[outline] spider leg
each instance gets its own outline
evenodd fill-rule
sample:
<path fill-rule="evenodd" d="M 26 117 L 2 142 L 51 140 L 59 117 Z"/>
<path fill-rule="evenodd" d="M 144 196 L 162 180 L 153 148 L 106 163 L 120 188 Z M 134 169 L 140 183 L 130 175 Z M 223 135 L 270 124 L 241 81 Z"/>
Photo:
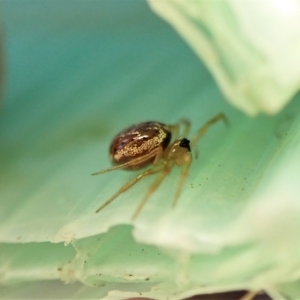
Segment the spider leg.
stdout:
<path fill-rule="evenodd" d="M 92 175 L 97 175 L 112 171 L 114 170 L 121 169 L 132 166 L 133 165 L 137 165 L 147 160 L 152 157 L 155 157 L 155 164 L 157 165 L 162 156 L 161 152 L 162 154 L 163 149 L 160 147 L 153 151 L 143 156 L 133 159 L 132 160 L 120 165 L 114 166 L 110 168 L 93 173 Z"/>
<path fill-rule="evenodd" d="M 154 167 L 147 170 L 140 174 L 135 178 L 130 181 L 123 186 L 111 197 L 96 210 L 96 214 L 97 213 L 108 205 L 114 200 L 121 194 L 125 192 L 133 186 L 138 182 L 145 177 L 156 173 L 162 170 L 163 164 L 155 166 Z"/>
<path fill-rule="evenodd" d="M 173 164 L 166 164 L 164 168 L 159 176 L 150 187 L 144 197 L 135 211 L 132 217 L 132 219 L 135 219 L 141 211 L 144 206 L 148 200 L 150 196 L 154 193 L 159 186 L 167 175 L 168 175 L 171 170 L 173 166 Z"/>
<path fill-rule="evenodd" d="M 181 119 L 179 122 L 180 123 L 182 123 L 184 127 L 184 130 L 182 135 L 183 137 L 187 137 L 190 131 L 190 128 L 191 126 L 189 121 L 185 119 Z"/>
<path fill-rule="evenodd" d="M 185 181 L 187 177 L 189 168 L 191 163 L 191 159 L 182 166 L 181 176 L 178 187 L 177 188 L 175 196 L 173 202 L 173 206 L 174 208 L 177 203 L 183 187 Z"/>
<path fill-rule="evenodd" d="M 199 141 L 209 128 L 212 125 L 221 120 L 223 120 L 226 125 L 229 123 L 227 118 L 223 113 L 219 113 L 219 114 L 207 121 L 196 133 L 192 138 L 191 140 L 191 144 L 195 152 L 195 156 L 197 159 L 198 155 L 197 142 Z"/>
<path fill-rule="evenodd" d="M 168 126 L 168 128 L 172 133 L 174 140 L 176 140 L 178 138 L 179 134 L 180 126 L 183 125 L 183 137 L 185 137 L 189 134 L 190 128 L 190 123 L 189 121 L 185 119 L 182 119 L 178 121 L 178 123 L 171 125 Z"/>

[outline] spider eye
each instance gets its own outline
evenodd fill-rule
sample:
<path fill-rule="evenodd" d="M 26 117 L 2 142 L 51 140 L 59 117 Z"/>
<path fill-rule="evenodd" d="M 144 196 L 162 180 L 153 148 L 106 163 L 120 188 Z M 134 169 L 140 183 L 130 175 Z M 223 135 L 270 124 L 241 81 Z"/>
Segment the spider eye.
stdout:
<path fill-rule="evenodd" d="M 189 153 L 190 151 L 191 153 L 190 142 L 188 139 L 184 138 L 180 141 L 180 142 L 179 146 L 184 148 L 188 149 Z"/>

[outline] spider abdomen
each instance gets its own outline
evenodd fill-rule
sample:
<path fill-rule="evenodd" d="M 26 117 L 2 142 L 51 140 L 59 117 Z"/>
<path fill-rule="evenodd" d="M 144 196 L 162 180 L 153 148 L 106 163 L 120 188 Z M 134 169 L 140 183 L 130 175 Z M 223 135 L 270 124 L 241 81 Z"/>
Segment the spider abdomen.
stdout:
<path fill-rule="evenodd" d="M 153 162 L 158 149 L 162 148 L 164 151 L 169 144 L 171 139 L 171 133 L 165 124 L 157 122 L 145 122 L 138 124 L 134 125 L 124 130 L 117 135 L 113 140 L 110 147 L 110 156 L 112 161 L 114 165 L 118 165 L 126 163 L 132 161 L 137 158 L 141 158 L 148 154 L 152 152 L 155 153 L 150 158 L 146 160 L 129 166 L 123 169 L 132 170 L 139 169 L 145 167 Z"/>

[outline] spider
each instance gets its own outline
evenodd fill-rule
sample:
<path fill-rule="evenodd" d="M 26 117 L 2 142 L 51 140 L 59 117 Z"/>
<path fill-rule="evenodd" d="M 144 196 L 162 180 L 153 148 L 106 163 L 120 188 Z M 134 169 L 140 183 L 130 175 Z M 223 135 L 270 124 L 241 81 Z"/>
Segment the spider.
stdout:
<path fill-rule="evenodd" d="M 194 150 L 196 159 L 198 156 L 197 143 L 206 132 L 209 127 L 220 120 L 222 120 L 226 123 L 228 122 L 226 117 L 223 113 L 219 113 L 214 117 L 207 121 L 195 134 L 189 141 L 186 137 L 190 130 L 190 122 L 185 119 L 180 120 L 177 124 L 171 125 L 167 125 L 157 122 L 145 122 L 134 125 L 124 130 L 117 135 L 112 142 L 110 148 L 110 156 L 112 163 L 116 166 L 91 174 L 96 175 L 119 169 L 136 170 L 152 165 L 152 166 L 124 185 L 113 195 L 97 209 L 96 214 L 108 205 L 120 195 L 128 190 L 141 180 L 146 177 L 160 172 L 159 176 L 151 185 L 133 214 L 132 219 L 136 218 L 150 197 L 156 190 L 170 172 L 175 164 L 181 168 L 181 177 L 173 201 L 173 207 L 175 206 L 181 193 L 185 181 L 192 161 L 191 147 Z M 183 138 L 179 137 L 180 126 L 183 126 Z"/>

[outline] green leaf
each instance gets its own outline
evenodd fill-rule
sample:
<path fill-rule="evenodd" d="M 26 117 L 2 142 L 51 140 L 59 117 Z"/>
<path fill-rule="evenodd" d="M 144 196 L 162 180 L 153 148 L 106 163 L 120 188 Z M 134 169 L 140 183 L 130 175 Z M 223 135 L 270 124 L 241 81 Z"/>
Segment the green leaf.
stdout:
<path fill-rule="evenodd" d="M 171 24 L 174 28 L 191 47 L 197 55 L 201 58 L 213 75 L 220 88 L 230 103 L 250 115 L 255 115 L 261 112 L 272 114 L 278 113 L 291 99 L 300 88 L 300 62 L 299 58 L 300 48 L 299 36 L 300 32 L 300 23 L 299 18 L 300 2 L 296 0 L 280 1 L 267 0 L 262 2 L 249 0 L 201 1 L 192 1 L 176 0 L 164 1 L 148 0 L 152 10 Z M 280 30 L 277 29 L 280 23 Z"/>
<path fill-rule="evenodd" d="M 242 114 L 226 103 L 213 80 L 201 62 L 175 32 L 153 14 L 144 2 L 133 2 L 130 7 L 126 2 L 114 1 L 87 2 L 73 1 L 71 9 L 69 2 L 44 2 L 37 5 L 21 2 L 16 6 L 12 1 L 3 1 L 2 5 L 7 47 L 7 78 L 5 104 L 0 121 L 0 202 L 0 292 L 6 297 L 45 298 L 45 290 L 49 291 L 49 297 L 96 298 L 122 299 L 141 296 L 158 299 L 180 299 L 197 294 L 243 289 L 265 290 L 275 298 L 284 290 L 282 286 L 299 278 L 299 193 L 299 116 L 300 102 L 299 95 L 275 117 L 260 116 L 252 119 Z M 156 176 L 150 176 L 120 196 L 102 211 L 95 215 L 95 210 L 124 184 L 140 172 L 117 171 L 97 176 L 90 176 L 93 172 L 110 167 L 108 148 L 113 137 L 129 125 L 148 120 L 157 120 L 170 125 L 185 117 L 191 121 L 193 133 L 218 112 L 224 112 L 231 123 L 227 127 L 221 122 L 210 128 L 199 144 L 199 159 L 194 159 L 177 206 L 172 209 L 172 202 L 180 176 L 180 169 L 176 167 L 153 195 L 137 219 L 132 220 L 132 214 Z M 11 288 L 6 285 L 27 282 Z"/>

